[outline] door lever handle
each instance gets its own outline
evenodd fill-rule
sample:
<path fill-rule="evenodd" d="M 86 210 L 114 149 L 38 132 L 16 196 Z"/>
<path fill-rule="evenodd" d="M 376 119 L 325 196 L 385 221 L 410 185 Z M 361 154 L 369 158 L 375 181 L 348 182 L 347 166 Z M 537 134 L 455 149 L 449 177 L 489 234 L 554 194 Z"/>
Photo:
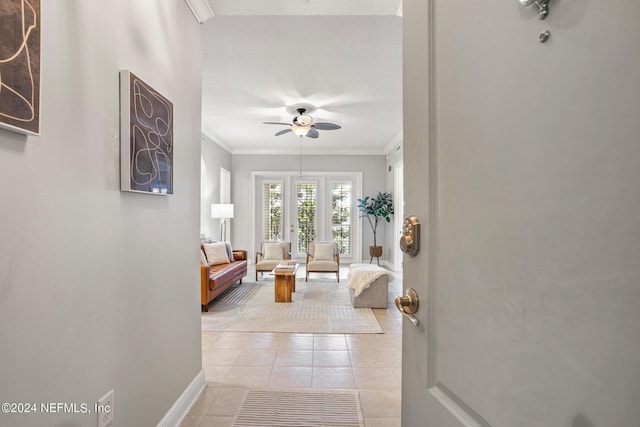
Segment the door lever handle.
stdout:
<path fill-rule="evenodd" d="M 413 288 L 408 288 L 406 291 L 404 296 L 397 296 L 395 299 L 395 306 L 402 314 L 405 317 L 409 320 L 416 326 L 419 324 L 419 319 L 413 315 L 416 313 L 419 307 L 419 300 L 417 292 Z"/>

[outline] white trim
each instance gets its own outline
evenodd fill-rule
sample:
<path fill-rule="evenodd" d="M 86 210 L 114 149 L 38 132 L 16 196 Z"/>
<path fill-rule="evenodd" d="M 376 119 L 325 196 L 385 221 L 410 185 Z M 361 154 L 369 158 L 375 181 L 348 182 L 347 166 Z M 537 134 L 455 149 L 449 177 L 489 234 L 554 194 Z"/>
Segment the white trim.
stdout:
<path fill-rule="evenodd" d="M 205 388 L 206 387 L 204 370 L 201 369 L 192 381 L 157 425 L 159 427 L 174 427 L 179 426 L 191 408 Z"/>
<path fill-rule="evenodd" d="M 403 130 L 401 129 L 385 148 L 385 154 L 395 153 L 395 149 L 399 144 L 403 142 Z"/>
<path fill-rule="evenodd" d="M 384 259 L 380 261 L 381 265 L 386 267 L 390 270 L 395 272 L 402 271 L 395 269 L 395 268 L 393 263 L 386 259 Z M 366 260 L 363 260 L 362 263 L 365 263 Z"/>
<path fill-rule="evenodd" d="M 185 0 L 192 12 L 197 21 L 201 24 L 215 16 L 207 0 Z"/>
<path fill-rule="evenodd" d="M 441 384 L 437 384 L 436 386 L 428 389 L 429 393 L 434 397 L 436 401 L 445 408 L 447 412 L 451 414 L 463 427 L 491 427 L 489 423 L 469 408 L 465 408 L 463 403 L 457 401 L 457 397 L 451 397 L 452 393 Z"/>
<path fill-rule="evenodd" d="M 221 137 L 214 131 L 207 126 L 203 124 L 201 126 L 201 131 L 204 135 L 224 149 L 228 152 L 233 154 L 233 147 Z"/>
<path fill-rule="evenodd" d="M 256 198 L 256 182 L 257 176 L 256 172 L 251 171 L 251 175 L 250 198 L 250 233 L 249 254 L 256 254 L 256 243 L 255 245 L 256 237 L 256 211 L 257 207 Z M 252 259 L 248 255 L 248 264 L 251 264 Z M 284 229 L 286 226 L 286 221 L 283 225 L 283 235 L 284 233 Z M 262 198 L 260 198 L 260 202 L 262 203 Z M 284 194 L 284 186 L 283 188 L 283 196 Z M 253 260 L 255 264 L 255 259 L 253 259 Z M 262 238 L 262 235 L 259 237 Z M 284 207 L 284 201 L 283 204 Z"/>
<path fill-rule="evenodd" d="M 328 148 L 324 149 L 312 148 L 304 148 L 304 155 L 351 155 L 355 156 L 370 155 L 384 155 L 388 154 L 387 148 L 381 150 L 373 149 L 348 149 Z M 300 151 L 299 148 L 283 149 L 267 149 L 245 148 L 236 148 L 229 151 L 234 155 L 245 155 L 249 154 L 256 155 L 299 155 Z"/>
<path fill-rule="evenodd" d="M 209 127 L 202 122 L 201 127 L 202 133 L 230 153 L 234 155 L 300 155 L 300 150 L 297 145 L 290 148 L 259 148 L 253 147 L 235 148 Z M 356 156 L 369 155 L 388 155 L 397 145 L 403 141 L 403 130 L 401 129 L 383 149 L 376 149 L 366 148 L 362 149 L 346 148 L 322 148 L 304 147 L 304 155 L 352 155 Z"/>

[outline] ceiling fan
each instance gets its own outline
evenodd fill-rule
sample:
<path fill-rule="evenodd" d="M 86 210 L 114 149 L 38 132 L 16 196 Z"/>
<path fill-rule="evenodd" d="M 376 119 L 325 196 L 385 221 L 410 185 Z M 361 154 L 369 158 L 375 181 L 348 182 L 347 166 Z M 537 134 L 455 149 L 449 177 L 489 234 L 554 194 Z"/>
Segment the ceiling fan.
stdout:
<path fill-rule="evenodd" d="M 318 130 L 332 130 L 339 129 L 342 127 L 334 123 L 322 122 L 314 122 L 312 117 L 306 114 L 306 108 L 297 108 L 298 116 L 294 117 L 291 124 L 279 122 L 262 122 L 265 124 L 273 124 L 289 126 L 289 128 L 276 132 L 275 137 L 286 133 L 291 132 L 300 137 L 306 136 L 312 138 L 318 138 L 319 134 Z"/>

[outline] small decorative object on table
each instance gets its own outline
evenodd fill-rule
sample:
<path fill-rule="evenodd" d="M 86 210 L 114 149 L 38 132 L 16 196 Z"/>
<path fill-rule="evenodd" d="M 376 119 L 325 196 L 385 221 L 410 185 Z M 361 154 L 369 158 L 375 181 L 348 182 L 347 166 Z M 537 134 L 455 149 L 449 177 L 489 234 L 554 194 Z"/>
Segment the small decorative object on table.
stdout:
<path fill-rule="evenodd" d="M 274 270 L 277 271 L 293 271 L 296 267 L 295 263 L 291 264 L 278 264 L 275 268 Z"/>

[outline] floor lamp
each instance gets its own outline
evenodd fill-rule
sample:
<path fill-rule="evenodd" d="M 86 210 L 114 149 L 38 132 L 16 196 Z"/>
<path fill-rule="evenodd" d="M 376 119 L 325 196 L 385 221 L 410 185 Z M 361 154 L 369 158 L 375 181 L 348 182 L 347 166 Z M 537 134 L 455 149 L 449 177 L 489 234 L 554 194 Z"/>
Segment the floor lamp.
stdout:
<path fill-rule="evenodd" d="M 234 204 L 211 204 L 211 217 L 215 219 L 221 219 L 220 226 L 220 231 L 221 241 L 226 241 L 226 219 L 230 219 L 234 217 Z"/>

